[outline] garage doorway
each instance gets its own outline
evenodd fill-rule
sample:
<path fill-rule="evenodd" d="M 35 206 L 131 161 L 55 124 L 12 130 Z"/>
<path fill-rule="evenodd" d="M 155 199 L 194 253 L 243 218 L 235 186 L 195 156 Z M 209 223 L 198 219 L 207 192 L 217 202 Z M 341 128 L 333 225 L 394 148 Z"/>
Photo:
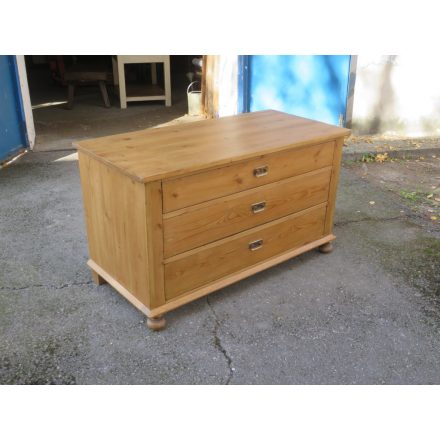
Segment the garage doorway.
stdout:
<path fill-rule="evenodd" d="M 72 149 L 72 141 L 149 128 L 164 124 L 185 122 L 189 119 L 202 119 L 187 116 L 187 88 L 192 80 L 201 80 L 201 64 L 193 61 L 203 59 L 198 55 L 170 55 L 172 106 L 166 107 L 164 101 L 152 101 L 130 102 L 126 109 L 121 109 L 113 78 L 112 56 L 108 55 L 61 55 L 57 56 L 41 55 L 35 56 L 25 56 L 25 61 L 36 134 L 35 151 L 59 151 Z M 68 102 L 68 72 L 79 68 L 92 71 L 98 68 L 108 73 L 105 84 L 111 106 L 106 107 L 99 85 L 96 81 L 85 82 L 75 87 L 73 106 L 70 110 Z M 152 69 L 146 64 L 125 65 L 126 82 L 135 86 L 152 82 Z M 157 64 L 157 84 L 164 85 L 164 73 L 162 64 Z"/>

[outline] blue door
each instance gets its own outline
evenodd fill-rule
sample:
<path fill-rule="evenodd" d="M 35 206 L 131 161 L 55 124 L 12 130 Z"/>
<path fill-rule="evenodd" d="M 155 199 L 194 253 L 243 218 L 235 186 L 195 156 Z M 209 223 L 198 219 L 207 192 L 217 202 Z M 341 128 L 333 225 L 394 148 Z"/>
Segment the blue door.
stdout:
<path fill-rule="evenodd" d="M 26 141 L 24 115 L 23 111 L 19 86 L 17 69 L 15 56 L 10 56 L 0 55 L 0 163 L 12 156 L 20 149 L 26 147 Z"/>
<path fill-rule="evenodd" d="M 295 56 L 287 55 L 275 56 L 271 55 L 267 56 L 254 55 L 245 57 L 243 95 L 243 111 L 255 111 L 267 109 L 273 109 L 300 116 L 336 125 L 344 124 L 345 120 L 350 67 L 350 55 L 331 55 Z"/>

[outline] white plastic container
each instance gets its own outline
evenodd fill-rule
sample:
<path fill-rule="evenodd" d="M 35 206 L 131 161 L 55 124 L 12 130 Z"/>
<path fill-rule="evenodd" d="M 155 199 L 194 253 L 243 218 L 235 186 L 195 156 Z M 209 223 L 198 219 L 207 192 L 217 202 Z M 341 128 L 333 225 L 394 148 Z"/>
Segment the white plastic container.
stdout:
<path fill-rule="evenodd" d="M 190 90 L 193 86 L 193 85 L 197 83 L 200 84 L 199 81 L 194 81 L 189 84 L 189 85 L 187 89 L 188 105 L 188 114 L 192 116 L 198 116 L 202 114 L 201 91 L 194 90 Z"/>

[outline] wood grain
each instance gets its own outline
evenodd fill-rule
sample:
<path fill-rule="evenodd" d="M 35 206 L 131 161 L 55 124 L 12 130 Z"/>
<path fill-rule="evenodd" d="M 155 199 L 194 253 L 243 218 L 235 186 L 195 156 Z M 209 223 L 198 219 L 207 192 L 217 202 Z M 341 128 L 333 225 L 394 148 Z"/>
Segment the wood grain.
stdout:
<path fill-rule="evenodd" d="M 157 308 L 150 312 L 154 316 L 162 314 L 180 307 L 188 303 L 241 280 L 302 254 L 318 247 L 335 239 L 335 235 L 328 235 L 299 247 L 295 248 L 246 268 L 242 270 L 226 276 L 212 282 L 202 287 L 199 287 L 189 291 L 184 294 L 170 300 L 164 305 Z"/>
<path fill-rule="evenodd" d="M 329 187 L 328 204 L 324 227 L 324 234 L 329 234 L 332 232 L 333 226 L 334 210 L 335 212 L 337 190 L 339 181 L 340 169 L 341 165 L 342 151 L 344 139 L 340 138 L 341 139 L 337 139 L 334 151 L 334 155 L 332 163 L 332 172 L 331 179 Z"/>
<path fill-rule="evenodd" d="M 148 275 L 150 296 L 149 297 L 149 306 L 153 308 L 165 303 L 164 282 L 164 269 L 163 262 L 164 258 L 163 249 L 163 228 L 162 205 L 162 189 L 160 180 L 155 182 L 150 182 L 146 184 L 145 198 L 146 212 L 146 230 L 148 250 L 148 264 L 146 268 Z"/>
<path fill-rule="evenodd" d="M 206 203 L 194 206 L 188 211 L 164 220 L 164 256 L 168 257 L 225 237 L 324 202 L 327 200 L 331 166 L 322 169 L 260 187 L 245 191 Z M 258 212 L 252 211 L 252 205 L 260 203 L 264 203 L 262 210 Z"/>
<path fill-rule="evenodd" d="M 326 210 L 325 203 L 247 231 L 221 241 L 217 244 L 200 249 L 190 254 L 183 254 L 180 258 L 165 264 L 165 292 L 167 301 L 190 290 L 208 283 L 282 253 L 290 249 L 304 245 L 322 237 L 323 224 Z M 263 243 L 259 249 L 254 251 L 250 250 L 249 244 L 259 240 Z"/>
<path fill-rule="evenodd" d="M 74 145 L 80 150 L 138 180 L 145 182 L 174 177 L 206 169 L 234 163 L 270 153 L 328 141 L 348 135 L 350 130 L 275 111 L 269 110 L 240 115 L 140 131 L 76 142 Z"/>
<path fill-rule="evenodd" d="M 146 223 L 145 185 L 133 180 L 80 152 L 79 157 L 79 164 L 83 195 L 90 258 L 144 304 L 148 306 L 150 302 L 150 293 L 146 269 L 148 265 Z"/>
<path fill-rule="evenodd" d="M 219 103 L 218 88 L 216 82 L 218 75 L 219 56 L 215 55 L 204 55 L 202 65 L 202 76 L 201 83 L 202 95 L 201 97 L 204 115 L 208 118 L 213 118 L 218 115 Z"/>
<path fill-rule="evenodd" d="M 244 162 L 183 177 L 164 181 L 163 186 L 164 196 L 163 194 L 164 212 L 168 212 L 220 197 L 260 186 L 331 165 L 333 158 L 334 141 L 291 150 L 275 154 L 259 156 Z M 267 166 L 267 174 L 261 177 L 254 176 L 254 170 L 263 166 Z"/>
<path fill-rule="evenodd" d="M 138 309 L 144 314 L 149 317 L 152 316 L 157 316 L 149 310 L 150 309 L 120 283 L 101 267 L 95 262 L 90 258 L 86 264 L 91 268 L 92 272 L 96 273 L 100 278 L 104 279 L 119 293 Z"/>

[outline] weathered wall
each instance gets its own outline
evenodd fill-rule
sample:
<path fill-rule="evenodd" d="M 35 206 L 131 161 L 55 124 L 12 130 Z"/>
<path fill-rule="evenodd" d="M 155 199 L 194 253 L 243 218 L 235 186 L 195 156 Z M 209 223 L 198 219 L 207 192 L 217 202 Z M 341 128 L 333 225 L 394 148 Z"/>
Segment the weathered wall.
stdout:
<path fill-rule="evenodd" d="M 425 136 L 440 135 L 440 57 L 423 55 L 369 56 L 359 55 L 357 61 L 356 80 L 354 94 L 353 116 L 352 129 L 355 134 L 384 134 L 414 136 Z"/>
<path fill-rule="evenodd" d="M 237 114 L 238 110 L 238 55 L 205 55 L 203 58 L 203 65 L 204 73 L 202 79 L 202 98 L 205 117 L 213 118 Z"/>

